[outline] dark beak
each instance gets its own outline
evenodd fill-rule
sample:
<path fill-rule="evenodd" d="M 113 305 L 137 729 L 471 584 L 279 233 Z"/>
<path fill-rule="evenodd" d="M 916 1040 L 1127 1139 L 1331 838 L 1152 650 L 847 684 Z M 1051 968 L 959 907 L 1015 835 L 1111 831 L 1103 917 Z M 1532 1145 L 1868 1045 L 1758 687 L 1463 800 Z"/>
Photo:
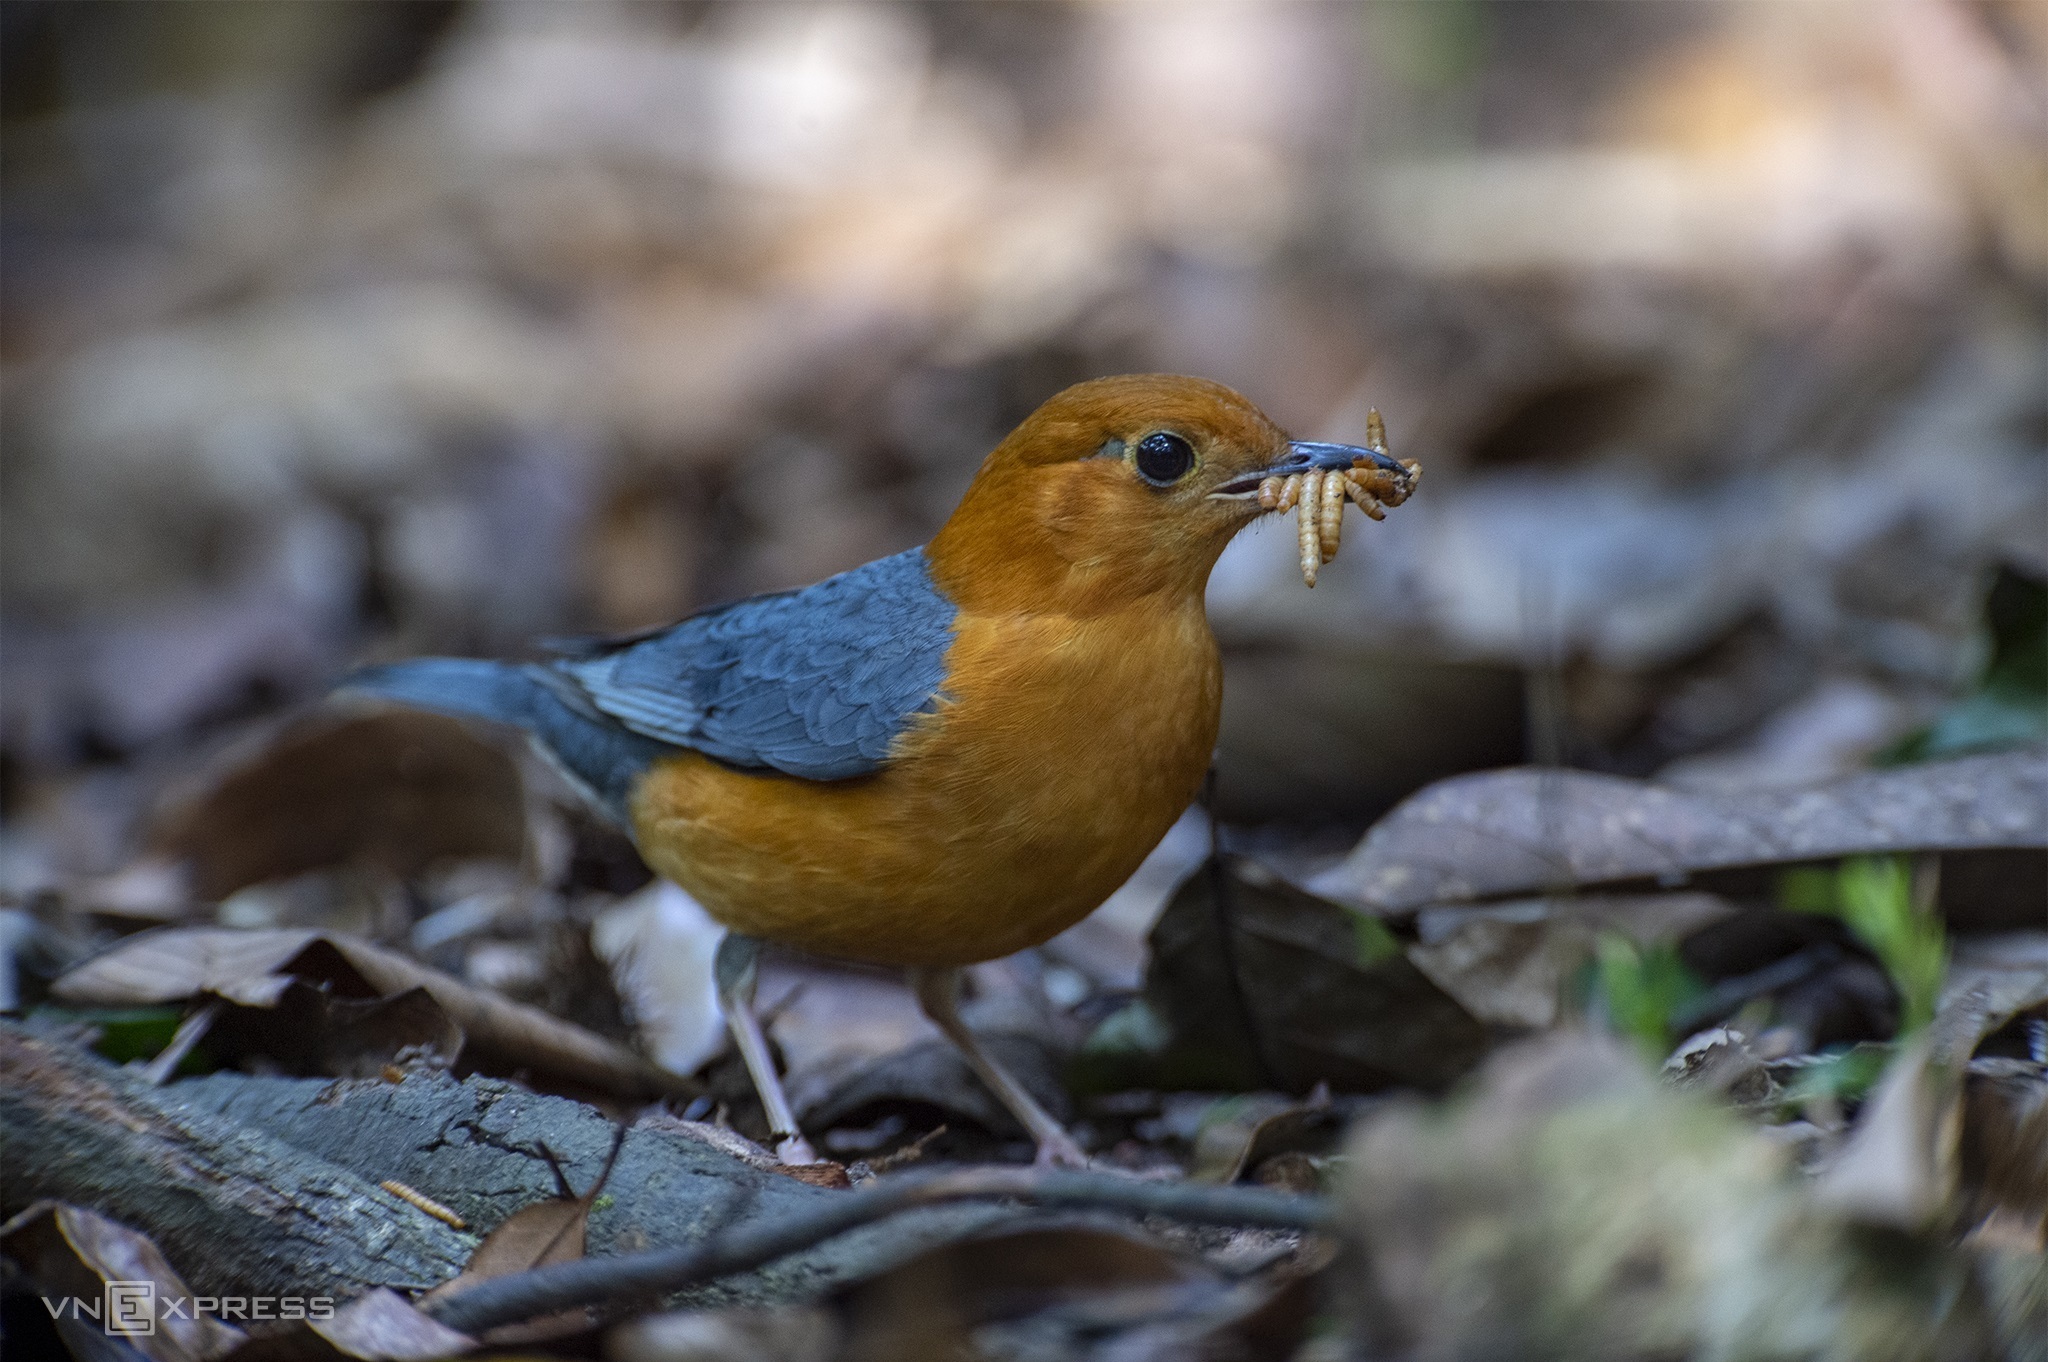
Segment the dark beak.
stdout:
<path fill-rule="evenodd" d="M 1406 469 L 1389 455 L 1363 447 L 1332 443 L 1293 441 L 1281 459 L 1265 468 L 1242 476 L 1214 490 L 1210 496 L 1222 498 L 1241 498 L 1255 495 L 1264 479 L 1314 471 L 1320 472 L 1349 470 L 1362 460 L 1390 472 L 1405 473 Z"/>

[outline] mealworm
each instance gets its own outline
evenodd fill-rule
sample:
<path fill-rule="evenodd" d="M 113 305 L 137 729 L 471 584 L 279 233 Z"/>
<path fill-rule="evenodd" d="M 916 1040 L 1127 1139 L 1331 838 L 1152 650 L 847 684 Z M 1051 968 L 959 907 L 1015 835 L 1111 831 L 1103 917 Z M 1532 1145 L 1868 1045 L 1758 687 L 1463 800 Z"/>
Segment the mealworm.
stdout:
<path fill-rule="evenodd" d="M 1415 460 L 1401 460 L 1397 471 L 1361 457 L 1348 469 L 1264 478 L 1258 489 L 1258 503 L 1264 510 L 1281 513 L 1298 511 L 1298 544 L 1303 581 L 1311 588 L 1316 584 L 1319 566 L 1335 559 L 1341 542 L 1343 509 L 1347 500 L 1358 505 L 1362 512 L 1375 521 L 1384 520 L 1387 509 L 1407 501 L 1421 477 L 1421 468 Z M 1377 409 L 1368 409 L 1366 447 L 1383 456 L 1387 454 L 1384 422 Z"/>
<path fill-rule="evenodd" d="M 1324 473 L 1321 483 L 1317 532 L 1320 543 L 1320 560 L 1325 563 L 1332 561 L 1337 554 L 1341 538 L 1343 516 L 1349 484 L 1344 472 L 1339 469 Z"/>
<path fill-rule="evenodd" d="M 1321 495 L 1325 480 L 1319 475 L 1311 474 L 1299 478 L 1300 492 L 1298 507 L 1298 537 L 1301 573 L 1305 584 L 1312 589 L 1316 585 L 1318 568 L 1323 561 L 1321 530 Z"/>
<path fill-rule="evenodd" d="M 423 1212 L 459 1230 L 468 1228 L 465 1220 L 457 1213 L 420 1193 L 403 1183 L 393 1180 L 385 1180 L 378 1184 L 382 1189 L 407 1202 Z"/>

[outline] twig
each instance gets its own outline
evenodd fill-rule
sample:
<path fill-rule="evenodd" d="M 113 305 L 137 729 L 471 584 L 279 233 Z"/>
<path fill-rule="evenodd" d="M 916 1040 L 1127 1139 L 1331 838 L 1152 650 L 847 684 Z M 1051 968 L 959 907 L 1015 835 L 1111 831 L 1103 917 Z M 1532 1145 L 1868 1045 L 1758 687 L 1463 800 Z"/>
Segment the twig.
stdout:
<path fill-rule="evenodd" d="M 224 1008 L 223 1000 L 214 997 L 182 1020 L 167 1046 L 143 1068 L 143 1078 L 152 1086 L 161 1086 L 168 1081 L 180 1063 L 205 1036 Z"/>
<path fill-rule="evenodd" d="M 1011 1199 L 1047 1206 L 1117 1210 L 1199 1223 L 1307 1230 L 1330 1229 L 1334 1215 L 1328 1200 L 1252 1188 L 1147 1182 L 1111 1175 L 996 1166 L 907 1174 L 829 1199 L 815 1209 L 689 1245 L 553 1265 L 482 1282 L 423 1307 L 437 1322 L 469 1334 L 535 1316 L 621 1297 L 667 1293 L 695 1283 L 744 1272 L 837 1235 L 916 1207 L 973 1199 Z"/>

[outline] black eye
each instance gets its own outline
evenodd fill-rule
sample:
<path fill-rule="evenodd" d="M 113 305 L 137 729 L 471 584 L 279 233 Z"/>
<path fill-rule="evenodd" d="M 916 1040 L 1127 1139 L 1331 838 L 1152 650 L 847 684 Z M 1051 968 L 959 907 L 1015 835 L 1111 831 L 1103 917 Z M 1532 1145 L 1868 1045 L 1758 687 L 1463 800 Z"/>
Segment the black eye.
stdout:
<path fill-rule="evenodd" d="M 1134 459 L 1137 472 L 1147 481 L 1159 487 L 1174 483 L 1187 474 L 1194 464 L 1194 453 L 1188 442 L 1180 436 L 1164 431 L 1148 435 L 1138 444 Z"/>

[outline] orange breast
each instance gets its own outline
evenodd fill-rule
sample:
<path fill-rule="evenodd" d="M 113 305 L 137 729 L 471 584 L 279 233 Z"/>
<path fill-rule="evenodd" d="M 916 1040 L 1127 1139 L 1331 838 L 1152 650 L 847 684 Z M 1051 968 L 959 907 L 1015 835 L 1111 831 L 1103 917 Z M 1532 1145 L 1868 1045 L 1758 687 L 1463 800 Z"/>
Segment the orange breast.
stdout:
<path fill-rule="evenodd" d="M 1220 662 L 1198 595 L 1164 610 L 1157 598 L 1094 617 L 959 615 L 945 699 L 900 739 L 890 765 L 874 775 L 832 784 L 734 771 L 693 753 L 658 762 L 636 790 L 633 812 L 638 841 L 649 864 L 687 889 L 723 924 L 743 933 L 833 956 L 897 965 L 951 965 L 990 959 L 1042 942 L 1085 916 L 1124 881 L 1196 795 L 1214 750 L 1220 706 Z"/>

